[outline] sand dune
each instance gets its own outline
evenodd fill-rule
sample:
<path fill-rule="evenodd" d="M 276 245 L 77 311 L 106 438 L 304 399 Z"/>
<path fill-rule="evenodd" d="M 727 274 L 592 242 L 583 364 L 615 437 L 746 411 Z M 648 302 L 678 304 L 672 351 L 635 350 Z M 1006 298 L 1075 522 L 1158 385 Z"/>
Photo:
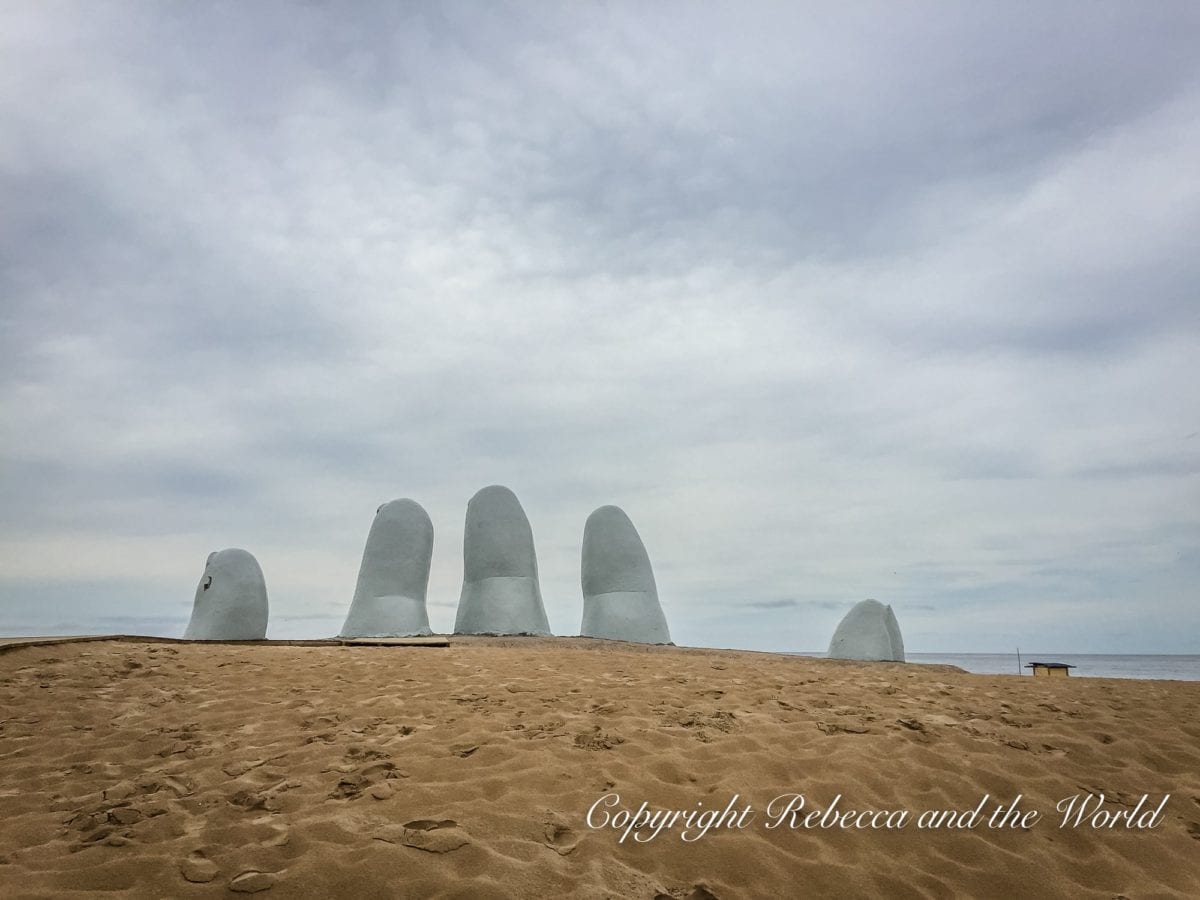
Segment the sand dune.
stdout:
<path fill-rule="evenodd" d="M 270 897 L 941 897 L 1192 897 L 1200 895 L 1200 683 L 974 676 L 946 667 L 849 663 L 740 652 L 648 647 L 575 639 L 455 639 L 448 648 L 247 646 L 102 642 L 24 647 L 0 654 L 0 897 L 229 897 L 235 891 Z M 967 809 L 987 794 L 997 802 L 1020 794 L 1046 817 L 1030 828 L 856 830 L 765 828 L 768 801 L 795 792 L 823 809 L 840 793 L 844 809 Z M 682 841 L 677 828 L 643 844 L 585 822 L 590 806 L 613 793 L 626 805 L 678 810 L 723 809 L 734 795 L 757 815 L 745 828 L 713 830 L 697 841 Z M 1058 828 L 1057 801 L 1087 791 L 1106 794 L 1111 809 L 1130 809 L 1142 795 L 1170 796 L 1156 829 Z"/>

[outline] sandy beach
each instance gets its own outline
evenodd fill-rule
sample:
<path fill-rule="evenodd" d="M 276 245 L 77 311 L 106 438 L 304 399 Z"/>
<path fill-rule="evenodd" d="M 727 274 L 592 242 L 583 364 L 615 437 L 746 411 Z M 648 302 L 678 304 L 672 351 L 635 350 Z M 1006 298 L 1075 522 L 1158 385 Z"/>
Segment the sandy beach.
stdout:
<path fill-rule="evenodd" d="M 968 675 L 950 667 L 849 663 L 747 652 L 636 646 L 578 639 L 451 639 L 449 647 L 316 647 L 107 641 L 23 647 L 0 653 L 0 896 L 9 898 L 229 896 L 247 892 L 272 897 L 951 897 L 1184 897 L 1200 895 L 1200 683 Z M 648 811 L 747 810 L 697 837 L 698 819 L 623 839 L 623 822 L 645 802 Z M 1110 827 L 1061 827 L 1063 799 L 1103 793 L 1107 812 L 1135 812 Z M 856 813 L 831 828 L 780 812 L 799 795 L 810 810 Z M 967 812 L 981 809 L 972 826 L 918 827 L 923 810 Z M 1019 795 L 1022 819 L 990 827 L 987 816 Z M 900 828 L 857 812 L 910 813 Z"/>

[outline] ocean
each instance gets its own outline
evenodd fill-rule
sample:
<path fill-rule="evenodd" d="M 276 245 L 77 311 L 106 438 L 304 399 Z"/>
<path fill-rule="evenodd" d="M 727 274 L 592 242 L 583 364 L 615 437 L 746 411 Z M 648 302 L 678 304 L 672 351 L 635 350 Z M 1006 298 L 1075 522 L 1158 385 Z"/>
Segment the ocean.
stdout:
<path fill-rule="evenodd" d="M 1032 661 L 1066 663 L 1076 667 L 1069 673 L 1074 677 L 1092 677 L 1200 681 L 1200 655 L 1190 654 L 1163 655 L 1159 654 L 1082 654 L 1049 652 L 1021 653 L 1021 670 L 1015 654 L 907 652 L 906 657 L 908 663 L 953 665 L 975 674 L 1002 674 L 1031 676 L 1030 670 L 1022 667 Z M 824 657 L 822 652 L 801 652 L 794 655 Z"/>
<path fill-rule="evenodd" d="M 1070 671 L 1071 676 L 1200 681 L 1200 655 L 1168 655 L 1029 653 L 1022 651 L 1021 656 L 1022 667 L 1032 661 L 1067 663 L 1076 667 Z M 969 672 L 981 674 L 1018 674 L 1016 653 L 996 654 L 914 653 L 907 653 L 907 660 L 914 663 L 947 664 L 959 666 Z M 1022 674 L 1029 675 L 1029 669 L 1021 668 Z"/>
<path fill-rule="evenodd" d="M 1022 668 L 1018 670 L 1017 654 L 947 653 L 925 653 L 911 652 L 906 654 L 908 662 L 922 664 L 950 664 L 976 674 L 1022 674 L 1030 677 L 1030 670 L 1022 666 L 1032 661 L 1067 663 L 1076 667 L 1069 673 L 1074 677 L 1095 677 L 1200 681 L 1200 655 L 1149 655 L 1115 654 L 1027 653 L 1023 651 L 1021 655 Z"/>

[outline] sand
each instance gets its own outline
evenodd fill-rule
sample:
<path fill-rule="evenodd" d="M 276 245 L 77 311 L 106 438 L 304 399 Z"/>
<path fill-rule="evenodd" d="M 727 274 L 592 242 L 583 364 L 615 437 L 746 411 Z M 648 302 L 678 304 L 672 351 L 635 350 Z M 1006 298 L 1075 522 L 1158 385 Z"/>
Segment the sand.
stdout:
<path fill-rule="evenodd" d="M 5 898 L 134 897 L 504 897 L 1175 897 L 1200 896 L 1200 683 L 978 676 L 945 667 L 831 661 L 741 652 L 650 647 L 577 639 L 453 638 L 448 647 L 344 647 L 98 642 L 19 647 L 0 654 L 0 896 Z M 968 810 L 985 795 L 1045 814 L 1030 827 L 873 830 L 765 827 L 768 803 L 783 794 L 799 794 L 822 810 L 840 793 L 844 809 Z M 688 843 L 673 829 L 644 844 L 586 823 L 589 807 L 613 793 L 628 807 L 724 810 L 734 795 L 755 814 L 743 828 L 715 829 Z M 1086 791 L 1105 793 L 1112 809 L 1131 809 L 1145 793 L 1153 804 L 1170 794 L 1156 828 L 1059 828 L 1058 800 Z"/>

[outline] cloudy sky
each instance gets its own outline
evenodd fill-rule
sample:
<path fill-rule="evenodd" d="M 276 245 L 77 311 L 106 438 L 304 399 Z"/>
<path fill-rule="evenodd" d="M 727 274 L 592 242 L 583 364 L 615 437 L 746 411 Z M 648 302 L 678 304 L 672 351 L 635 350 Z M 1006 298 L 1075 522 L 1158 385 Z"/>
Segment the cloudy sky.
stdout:
<path fill-rule="evenodd" d="M 548 615 L 557 634 L 578 633 L 583 521 L 600 504 L 623 506 L 646 541 L 675 640 L 686 645 L 822 650 L 843 612 L 865 596 L 893 604 L 910 650 L 1200 652 L 1200 6 L 1193 3 L 354 3 L 1 3 L 0 25 L 0 633 L 124 632 L 181 635 L 208 552 L 233 545 L 253 551 L 268 577 L 272 637 L 329 636 L 342 625 L 373 513 L 382 501 L 409 496 L 426 506 L 437 529 L 429 601 L 434 630 L 451 629 L 461 581 L 463 513 L 476 489 L 502 482 L 520 496 L 534 529 Z"/>

